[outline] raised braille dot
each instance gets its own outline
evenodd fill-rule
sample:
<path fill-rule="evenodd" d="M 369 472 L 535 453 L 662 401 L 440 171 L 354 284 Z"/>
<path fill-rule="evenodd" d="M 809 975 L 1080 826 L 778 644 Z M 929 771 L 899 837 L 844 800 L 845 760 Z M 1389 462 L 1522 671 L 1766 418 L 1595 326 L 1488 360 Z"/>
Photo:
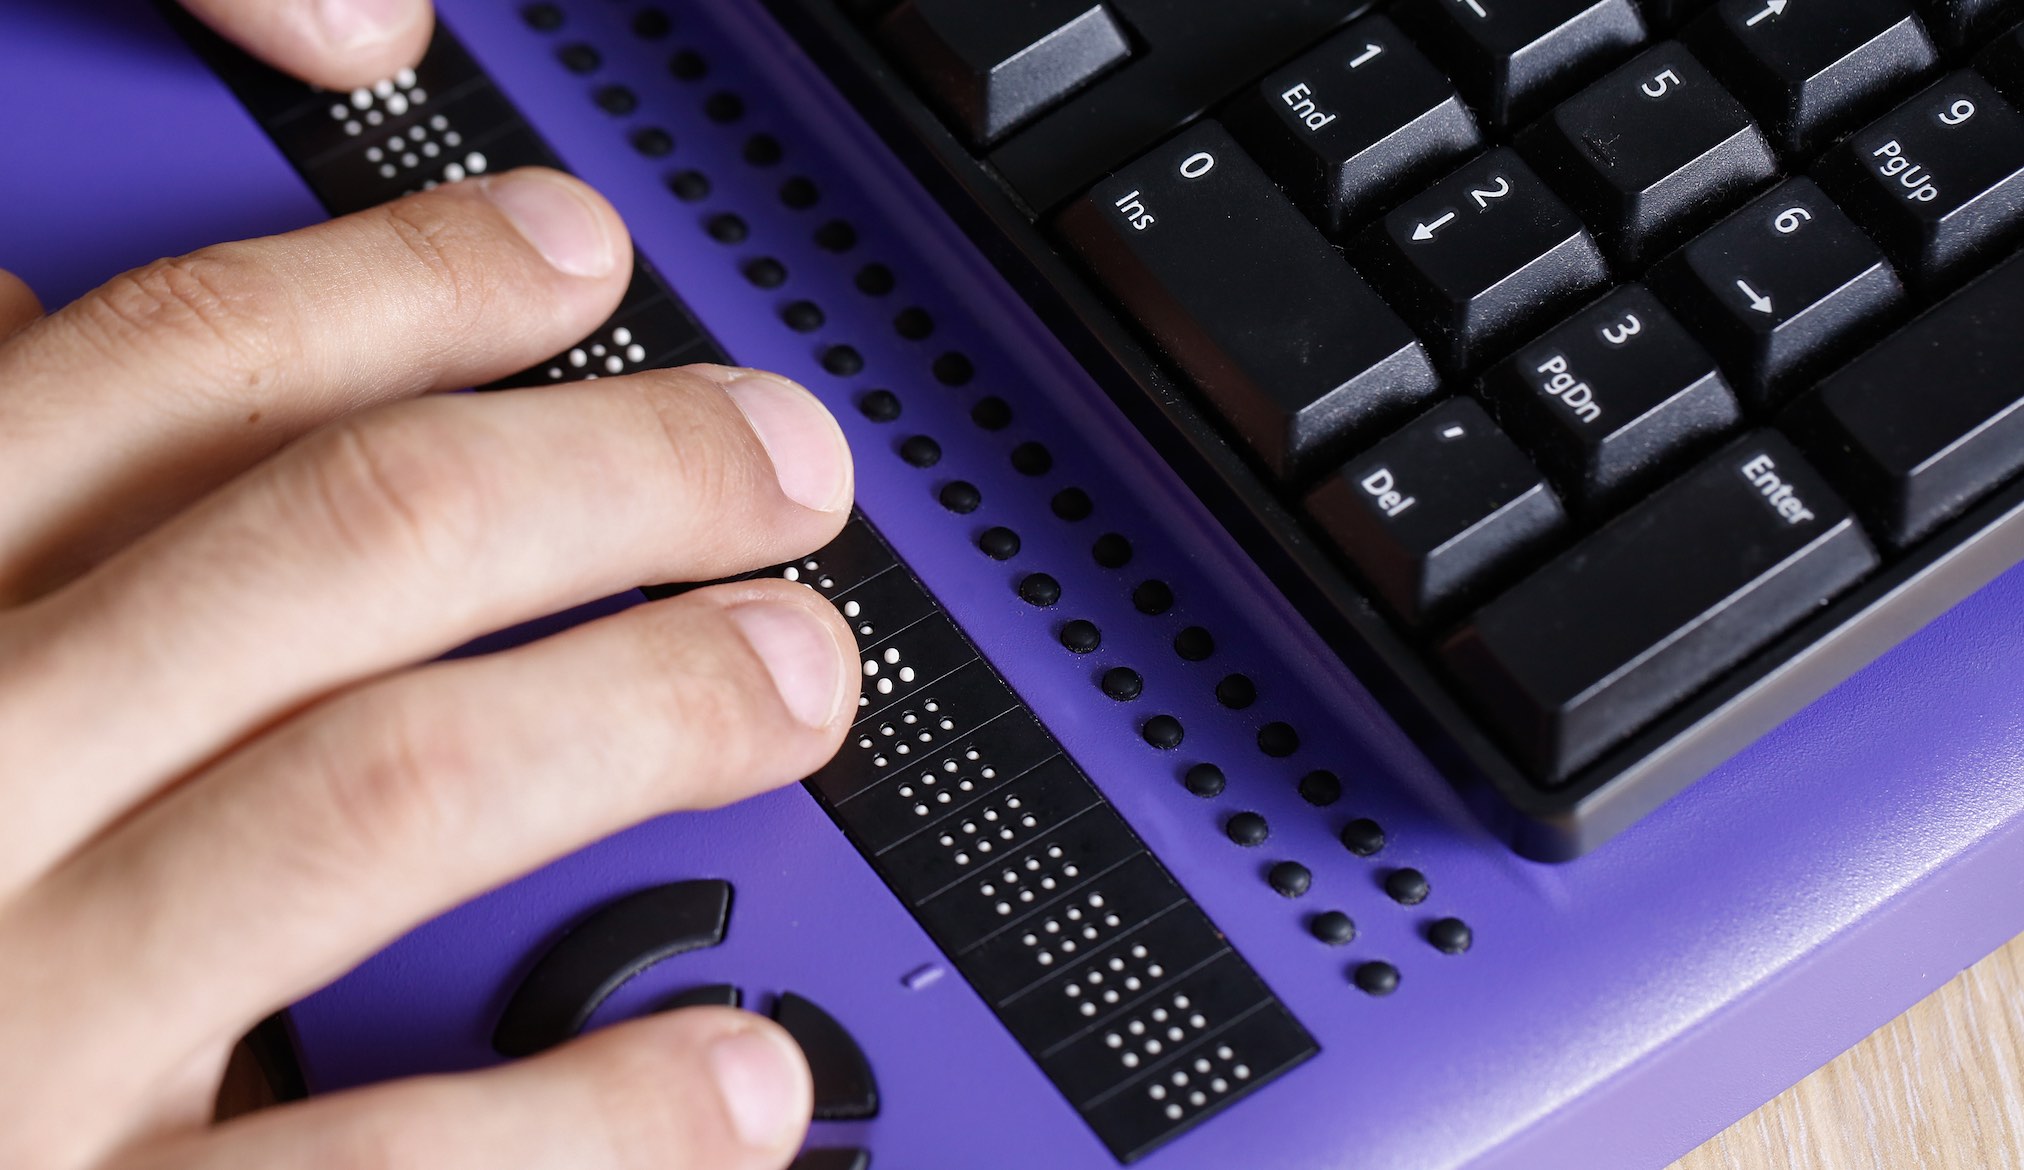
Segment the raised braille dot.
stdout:
<path fill-rule="evenodd" d="M 1070 487 L 1057 492 L 1050 501 L 1050 509 L 1057 518 L 1070 522 L 1078 522 L 1090 517 L 1094 508 L 1093 501 L 1083 489 Z"/>
<path fill-rule="evenodd" d="M 759 133 L 748 138 L 743 146 L 742 155 L 747 163 L 754 166 L 765 167 L 775 165 L 780 162 L 784 155 L 784 148 L 778 139 L 769 134 Z"/>
<path fill-rule="evenodd" d="M 699 53 L 693 50 L 681 50 L 672 55 L 669 61 L 669 72 L 678 79 L 685 81 L 694 81 L 705 77 L 708 72 L 708 61 Z"/>
<path fill-rule="evenodd" d="M 1129 564 L 1133 556 L 1133 549 L 1129 540 L 1120 534 L 1108 533 L 1099 537 L 1092 546 L 1092 557 L 1099 566 L 1106 569 L 1119 569 Z"/>
<path fill-rule="evenodd" d="M 685 202 L 697 202 L 709 196 L 713 187 L 705 174 L 694 170 L 683 170 L 670 175 L 666 181 L 667 188 L 678 198 Z M 782 274 L 784 280 L 784 268 Z"/>
<path fill-rule="evenodd" d="M 598 51 L 591 45 L 580 43 L 571 43 L 557 49 L 557 58 L 566 69 L 578 75 L 587 75 L 594 72 L 601 67 L 602 59 Z"/>
<path fill-rule="evenodd" d="M 1385 833 L 1376 821 L 1365 818 L 1359 818 L 1348 823 L 1341 832 L 1340 839 L 1345 847 L 1354 854 L 1361 857 L 1374 856 L 1382 850 L 1386 843 Z"/>
<path fill-rule="evenodd" d="M 1311 934 L 1317 939 L 1332 946 L 1345 945 L 1355 939 L 1356 931 L 1354 923 L 1348 914 L 1332 909 L 1316 915 L 1309 920 L 1308 927 Z"/>
<path fill-rule="evenodd" d="M 744 116 L 745 106 L 743 99 L 736 94 L 726 91 L 720 91 L 709 96 L 704 102 L 703 111 L 708 120 L 721 124 L 727 124 L 735 122 Z"/>
<path fill-rule="evenodd" d="M 965 385 L 972 381 L 975 375 L 974 365 L 966 355 L 953 351 L 942 354 L 935 359 L 931 367 L 934 378 L 945 386 L 956 387 Z"/>
<path fill-rule="evenodd" d="M 1341 782 L 1334 773 L 1326 770 L 1316 770 L 1308 773 L 1298 783 L 1298 792 L 1306 802 L 1317 807 L 1326 807 L 1338 801 L 1342 794 Z"/>
<path fill-rule="evenodd" d="M 1093 652 L 1101 646 L 1101 632 L 1094 623 L 1084 619 L 1076 619 L 1068 622 L 1062 626 L 1059 636 L 1062 645 L 1073 652 L 1080 654 Z"/>
<path fill-rule="evenodd" d="M 535 3 L 524 6 L 521 10 L 522 19 L 532 28 L 538 31 L 548 32 L 561 28 L 564 22 L 564 13 L 553 3 Z"/>
<path fill-rule="evenodd" d="M 869 420 L 882 423 L 891 422 L 902 416 L 902 402 L 892 391 L 885 389 L 874 389 L 861 396 L 858 401 L 860 412 Z"/>
<path fill-rule="evenodd" d="M 826 319 L 822 309 L 811 301 L 802 300 L 792 302 L 783 307 L 780 313 L 782 321 L 795 331 L 805 333 L 812 332 L 822 327 Z"/>
<path fill-rule="evenodd" d="M 854 277 L 855 286 L 864 294 L 874 296 L 882 296 L 890 293 L 896 285 L 896 277 L 886 265 L 878 263 L 872 263 L 861 267 Z"/>
<path fill-rule="evenodd" d="M 1293 727 L 1283 722 L 1272 722 L 1260 729 L 1257 739 L 1260 750 L 1272 758 L 1284 758 L 1293 754 L 1299 748 L 1299 736 Z"/>
<path fill-rule="evenodd" d="M 1143 692 L 1143 679 L 1137 672 L 1127 667 L 1120 666 L 1109 669 L 1101 676 L 1100 685 L 1105 694 L 1117 701 L 1129 701 L 1137 699 Z"/>
<path fill-rule="evenodd" d="M 629 140 L 636 151 L 645 157 L 664 157 L 675 149 L 675 140 L 669 132 L 659 127 L 643 127 L 633 132 Z"/>
<path fill-rule="evenodd" d="M 913 466 L 920 468 L 932 467 L 940 461 L 942 453 L 939 443 L 931 437 L 924 435 L 916 435 L 906 438 L 900 445 L 899 452 L 903 460 Z"/>
<path fill-rule="evenodd" d="M 1002 561 L 1011 559 L 1019 553 L 1021 546 L 1020 537 L 1010 529 L 1000 526 L 995 526 L 982 532 L 977 539 L 978 547 L 994 560 Z"/>
<path fill-rule="evenodd" d="M 823 350 L 820 361 L 825 370 L 835 376 L 846 377 L 854 376 L 863 371 L 865 363 L 862 355 L 855 349 L 847 345 L 836 345 Z"/>
<path fill-rule="evenodd" d="M 1184 629 L 1177 634 L 1173 643 L 1175 652 L 1186 661 L 1202 661 L 1214 655 L 1215 644 L 1213 637 L 1204 627 L 1192 626 Z"/>
<path fill-rule="evenodd" d="M 594 95 L 594 100 L 601 109 L 614 116 L 625 116 L 634 112 L 638 105 L 637 96 L 629 89 L 623 86 L 613 85 L 600 88 Z"/>
<path fill-rule="evenodd" d="M 1235 710 L 1241 710 L 1249 707 L 1256 701 L 1257 693 L 1256 686 L 1247 676 L 1240 674 L 1231 674 L 1219 681 L 1215 689 L 1216 698 L 1224 707 Z"/>
<path fill-rule="evenodd" d="M 1244 811 L 1233 815 L 1225 822 L 1225 831 L 1230 840 L 1243 847 L 1255 847 L 1264 843 L 1270 835 L 1269 825 L 1263 816 L 1254 812 Z"/>
<path fill-rule="evenodd" d="M 632 28 L 635 35 L 644 39 L 657 40 L 667 37 L 672 29 L 672 22 L 666 12 L 657 8 L 644 8 L 636 14 L 632 23 Z"/>
<path fill-rule="evenodd" d="M 1458 918 L 1448 917 L 1436 921 L 1427 927 L 1427 937 L 1430 943 L 1444 954 L 1459 955 L 1469 950 L 1473 942 L 1473 932 L 1467 924 Z"/>
<path fill-rule="evenodd" d="M 934 333 L 935 323 L 932 316 L 924 309 L 917 307 L 910 307 L 899 313 L 893 320 L 894 330 L 903 338 L 910 340 L 922 340 Z"/>
<path fill-rule="evenodd" d="M 856 229 L 848 222 L 840 219 L 826 222 L 818 228 L 813 237 L 818 247 L 833 253 L 844 253 L 855 247 L 858 237 Z"/>
<path fill-rule="evenodd" d="M 971 419 L 977 426 L 988 431 L 999 431 L 1010 425 L 1013 416 L 1010 406 L 1001 397 L 989 396 L 978 401 L 971 410 Z"/>
<path fill-rule="evenodd" d="M 1049 607 L 1058 603 L 1062 594 L 1062 589 L 1058 581 L 1049 574 L 1036 572 L 1027 575 L 1020 580 L 1017 591 L 1022 600 L 1036 607 Z"/>
<path fill-rule="evenodd" d="M 705 226 L 708 234 L 718 242 L 726 244 L 736 244 L 744 242 L 749 237 L 749 227 L 742 218 L 730 213 L 725 213 L 710 217 Z"/>
<path fill-rule="evenodd" d="M 975 485 L 965 481 L 952 481 L 941 488 L 938 494 L 938 500 L 945 509 L 956 514 L 968 514 L 974 512 L 982 503 L 981 493 Z"/>
<path fill-rule="evenodd" d="M 1227 781 L 1224 772 L 1213 763 L 1203 762 L 1192 766 L 1183 774 L 1183 783 L 1189 792 L 1204 799 L 1214 798 L 1222 794 L 1226 787 Z"/>
<path fill-rule="evenodd" d="M 1157 616 L 1168 612 L 1174 603 L 1174 595 L 1170 586 L 1158 579 L 1151 579 L 1141 583 L 1133 589 L 1132 600 L 1135 609 L 1148 616 Z"/>
<path fill-rule="evenodd" d="M 1394 992 L 1399 986 L 1399 971 L 1388 962 L 1373 961 L 1361 964 L 1353 971 L 1352 980 L 1359 989 L 1373 996 L 1385 996 Z"/>
<path fill-rule="evenodd" d="M 1052 469 L 1054 462 L 1051 452 L 1042 444 L 1036 441 L 1030 441 L 1017 445 L 1011 453 L 1011 463 L 1015 470 L 1024 475 L 1034 477 L 1045 475 Z"/>
<path fill-rule="evenodd" d="M 788 179 L 781 185 L 778 194 L 782 204 L 793 210 L 806 210 L 816 205 L 820 197 L 819 188 L 812 180 L 804 176 L 796 176 Z"/>
<path fill-rule="evenodd" d="M 1424 902 L 1430 893 L 1430 886 L 1425 876 L 1418 870 L 1411 868 L 1400 868 L 1387 875 L 1383 884 L 1387 894 L 1400 904 L 1410 906 Z"/>
<path fill-rule="evenodd" d="M 1279 862 L 1271 867 L 1267 875 L 1268 882 L 1277 893 L 1288 898 L 1295 898 L 1305 895 L 1312 887 L 1312 873 L 1307 867 L 1291 860 Z"/>
<path fill-rule="evenodd" d="M 1149 745 L 1162 750 L 1171 750 L 1177 748 L 1184 741 L 1185 729 L 1178 719 L 1170 715 L 1161 714 L 1148 719 L 1142 727 L 1142 736 Z"/>

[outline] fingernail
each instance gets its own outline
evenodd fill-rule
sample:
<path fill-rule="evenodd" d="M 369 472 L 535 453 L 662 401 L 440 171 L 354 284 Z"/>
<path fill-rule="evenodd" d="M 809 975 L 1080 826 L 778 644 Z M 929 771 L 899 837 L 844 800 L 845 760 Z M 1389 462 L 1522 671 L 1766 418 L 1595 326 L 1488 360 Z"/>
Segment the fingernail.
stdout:
<path fill-rule="evenodd" d="M 742 1143 L 759 1150 L 776 1150 L 792 1141 L 808 1119 L 802 1114 L 803 1096 L 796 1088 L 803 1057 L 790 1047 L 792 1042 L 769 1029 L 747 1028 L 719 1038 L 710 1047 L 708 1060 L 735 1130 Z"/>
<path fill-rule="evenodd" d="M 316 6 L 318 19 L 328 46 L 342 52 L 352 52 L 388 42 L 405 30 L 417 17 L 417 5 L 411 0 L 317 0 Z"/>
<path fill-rule="evenodd" d="M 846 665 L 845 655 L 828 625 L 798 605 L 784 602 L 753 602 L 730 609 L 730 617 L 766 667 L 785 706 L 796 719 L 811 727 L 826 727 L 841 714 L 848 679 L 854 681 L 854 654 Z"/>
<path fill-rule="evenodd" d="M 848 445 L 837 423 L 820 401 L 802 387 L 773 375 L 746 375 L 732 380 L 724 389 L 741 410 L 771 459 L 782 492 L 791 500 L 816 511 L 833 512 L 847 505 L 851 496 L 852 474 Z"/>
<path fill-rule="evenodd" d="M 617 261 L 604 214 L 568 179 L 539 171 L 517 171 L 485 180 L 483 190 L 516 228 L 555 269 L 579 277 L 597 277 L 609 273 Z"/>

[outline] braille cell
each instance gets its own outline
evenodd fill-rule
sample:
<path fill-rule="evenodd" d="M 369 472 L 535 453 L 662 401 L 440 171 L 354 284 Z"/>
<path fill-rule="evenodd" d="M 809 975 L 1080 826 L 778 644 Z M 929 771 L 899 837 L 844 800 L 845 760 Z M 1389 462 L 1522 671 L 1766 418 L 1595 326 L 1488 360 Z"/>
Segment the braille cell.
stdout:
<path fill-rule="evenodd" d="M 1036 441 L 1029 441 L 1017 445 L 1011 453 L 1011 462 L 1014 469 L 1024 476 L 1035 477 L 1045 475 L 1052 469 L 1054 462 L 1051 452 L 1042 444 Z"/>
<path fill-rule="evenodd" d="M 669 60 L 669 73 L 679 80 L 688 81 L 698 80 L 706 76 L 709 70 L 706 58 L 694 50 L 684 49 L 673 54 Z"/>
<path fill-rule="evenodd" d="M 1444 954 L 1459 955 L 1469 950 L 1473 942 L 1473 932 L 1467 924 L 1458 918 L 1446 917 L 1428 925 L 1426 937 L 1433 946 Z"/>
<path fill-rule="evenodd" d="M 822 327 L 826 320 L 825 315 L 819 306 L 810 301 L 801 300 L 792 302 L 782 308 L 780 314 L 782 320 L 789 328 L 802 333 L 810 333 Z"/>
<path fill-rule="evenodd" d="M 1295 729 L 1285 722 L 1272 722 L 1260 729 L 1257 739 L 1260 750 L 1272 758 L 1284 758 L 1293 754 L 1299 748 L 1299 738 Z"/>
<path fill-rule="evenodd" d="M 846 345 L 835 345 L 824 350 L 820 360 L 825 370 L 833 375 L 841 377 L 851 377 L 863 371 L 865 363 L 862 355 L 853 347 Z"/>
<path fill-rule="evenodd" d="M 1346 849 L 1360 857 L 1371 857 L 1380 852 L 1386 844 L 1385 834 L 1379 823 L 1367 818 L 1359 818 L 1348 823 L 1339 836 Z"/>
<path fill-rule="evenodd" d="M 1094 509 L 1093 501 L 1083 489 L 1070 487 L 1057 492 L 1050 501 L 1050 509 L 1057 518 L 1070 522 L 1078 522 L 1089 517 Z"/>
<path fill-rule="evenodd" d="M 923 435 L 915 435 L 907 438 L 900 445 L 899 452 L 903 460 L 913 466 L 920 468 L 932 467 L 940 461 L 942 453 L 939 443 L 929 436 Z"/>
<path fill-rule="evenodd" d="M 1411 906 L 1420 904 L 1430 895 L 1430 887 L 1426 877 L 1419 871 L 1409 867 L 1394 870 L 1385 877 L 1384 886 L 1388 895 L 1402 905 Z"/>
<path fill-rule="evenodd" d="M 1059 637 L 1063 646 L 1078 654 L 1093 652 L 1101 646 L 1101 632 L 1095 624 L 1085 619 L 1075 619 L 1066 623 L 1061 629 Z"/>
<path fill-rule="evenodd" d="M 614 116 L 628 116 L 638 108 L 638 96 L 626 86 L 611 85 L 599 88 L 594 95 L 594 100 L 601 109 Z"/>
<path fill-rule="evenodd" d="M 736 94 L 728 91 L 720 91 L 710 95 L 704 102 L 703 111 L 706 118 L 719 124 L 729 124 L 737 121 L 744 116 L 746 107 L 743 99 Z"/>
<path fill-rule="evenodd" d="M 1183 775 L 1183 783 L 1189 792 L 1207 800 L 1221 795 L 1226 788 L 1227 782 L 1224 772 L 1213 763 L 1203 762 L 1189 767 Z"/>
<path fill-rule="evenodd" d="M 1299 795 L 1309 804 L 1318 807 L 1326 807 L 1338 801 L 1342 794 L 1342 786 L 1339 777 L 1333 772 L 1326 770 L 1314 770 L 1302 777 L 1298 784 Z"/>
<path fill-rule="evenodd" d="M 555 31 L 563 26 L 565 18 L 560 8 L 551 3 L 535 3 L 524 6 L 521 10 L 522 18 L 529 27 L 538 31 L 547 32 Z"/>
<path fill-rule="evenodd" d="M 1170 586 L 1158 579 L 1149 579 L 1135 587 L 1132 594 L 1133 605 L 1140 613 L 1149 616 L 1157 616 L 1168 612 L 1174 604 L 1174 595 Z"/>
<path fill-rule="evenodd" d="M 643 127 L 633 132 L 630 137 L 631 146 L 644 157 L 665 157 L 675 149 L 675 141 L 671 133 L 660 127 Z"/>
<path fill-rule="evenodd" d="M 783 205 L 792 210 L 806 210 L 816 205 L 820 197 L 819 188 L 812 180 L 804 176 L 794 176 L 783 182 L 778 192 L 778 196 Z"/>
<path fill-rule="evenodd" d="M 748 138 L 743 147 L 742 156 L 747 163 L 754 166 L 765 167 L 775 165 L 784 157 L 784 149 L 779 140 L 770 134 L 758 133 Z"/>
<path fill-rule="evenodd" d="M 1243 811 L 1232 815 L 1225 823 L 1225 832 L 1233 842 L 1244 847 L 1255 847 L 1264 843 L 1270 836 L 1269 825 L 1263 816 L 1255 812 Z"/>
<path fill-rule="evenodd" d="M 841 253 L 849 251 L 856 245 L 858 238 L 856 229 L 846 221 L 838 219 L 829 221 L 820 226 L 815 233 L 813 238 L 818 247 L 833 253 Z"/>
<path fill-rule="evenodd" d="M 756 287 L 764 289 L 774 289 L 784 284 L 788 276 L 785 266 L 777 259 L 770 257 L 759 257 L 748 262 L 742 267 L 742 271 L 748 281 Z"/>
<path fill-rule="evenodd" d="M 673 24 L 667 13 L 661 9 L 649 7 L 641 10 L 636 14 L 632 23 L 632 29 L 635 35 L 643 39 L 658 40 L 667 37 L 672 30 Z"/>
<path fill-rule="evenodd" d="M 1231 674 L 1220 680 L 1214 691 L 1219 703 L 1228 709 L 1239 710 L 1248 708 L 1257 700 L 1256 684 L 1244 674 Z"/>
<path fill-rule="evenodd" d="M 709 196 L 713 188 L 708 178 L 701 172 L 692 169 L 679 171 L 669 176 L 666 181 L 669 191 L 684 202 L 697 202 Z M 781 274 L 784 280 L 784 268 Z"/>
<path fill-rule="evenodd" d="M 1345 945 L 1356 938 L 1355 924 L 1349 915 L 1338 910 L 1330 910 L 1315 915 L 1309 920 L 1308 927 L 1311 934 L 1318 940 L 1333 946 Z"/>
<path fill-rule="evenodd" d="M 902 414 L 902 402 L 892 391 L 885 389 L 874 389 L 864 394 L 858 401 L 860 412 L 869 420 L 883 423 L 897 420 Z"/>
<path fill-rule="evenodd" d="M 873 296 L 881 296 L 889 294 L 896 285 L 896 277 L 886 265 L 879 263 L 871 263 L 860 268 L 853 281 L 860 292 Z"/>
<path fill-rule="evenodd" d="M 1129 564 L 1133 556 L 1133 549 L 1129 540 L 1120 534 L 1114 533 L 1106 533 L 1098 538 L 1092 546 L 1092 557 L 1100 567 L 1108 569 L 1119 569 Z"/>
<path fill-rule="evenodd" d="M 706 232 L 715 240 L 724 244 L 736 244 L 744 242 L 749 237 L 749 227 L 742 218 L 730 213 L 722 213 L 709 218 L 705 225 Z"/>
<path fill-rule="evenodd" d="M 1396 967 L 1385 961 L 1372 961 L 1358 965 L 1352 974 L 1353 981 L 1359 989 L 1373 996 L 1382 997 L 1393 993 L 1399 985 L 1400 977 Z"/>
<path fill-rule="evenodd" d="M 1008 560 L 1017 555 L 1021 546 L 1020 537 L 1010 529 L 1000 526 L 993 526 L 980 534 L 977 541 L 978 547 L 993 559 L 1001 561 Z"/>
<path fill-rule="evenodd" d="M 1101 677 L 1100 685 L 1105 694 L 1117 701 L 1129 701 L 1137 699 L 1143 692 L 1144 683 L 1142 677 L 1133 669 L 1121 666 L 1106 670 Z"/>
<path fill-rule="evenodd" d="M 594 72 L 601 67 L 602 57 L 595 48 L 587 44 L 579 43 L 571 43 L 557 49 L 557 57 L 566 69 L 575 74 L 586 75 Z"/>
<path fill-rule="evenodd" d="M 917 341 L 927 338 L 934 332 L 935 324 L 931 315 L 924 309 L 917 307 L 910 307 L 901 311 L 894 319 L 893 324 L 896 332 L 904 339 Z"/>
<path fill-rule="evenodd" d="M 1017 590 L 1022 600 L 1037 607 L 1049 607 L 1058 603 L 1062 594 L 1062 589 L 1058 581 L 1049 574 L 1037 572 L 1026 575 L 1021 579 Z"/>
<path fill-rule="evenodd" d="M 1274 864 L 1268 872 L 1267 879 L 1272 888 L 1284 897 L 1293 898 L 1305 895 L 1312 888 L 1312 873 L 1307 867 L 1295 861 L 1288 860 Z"/>
<path fill-rule="evenodd" d="M 976 486 L 966 481 L 958 480 L 944 485 L 937 496 L 942 506 L 949 511 L 958 514 L 968 514 L 974 512 L 982 504 L 981 493 Z"/>
<path fill-rule="evenodd" d="M 1171 750 L 1177 748 L 1183 742 L 1185 734 L 1184 727 L 1178 719 L 1170 715 L 1161 714 L 1148 719 L 1141 729 L 1143 737 L 1148 744 L 1162 750 Z"/>
<path fill-rule="evenodd" d="M 1001 397 L 989 396 L 978 401 L 971 410 L 972 421 L 979 427 L 988 431 L 999 431 L 1010 425 L 1013 416 L 1010 406 Z"/>
<path fill-rule="evenodd" d="M 1176 635 L 1173 645 L 1178 656 L 1187 661 L 1203 661 L 1214 655 L 1215 645 L 1213 637 L 1207 629 L 1199 626 L 1191 626 L 1182 630 Z"/>

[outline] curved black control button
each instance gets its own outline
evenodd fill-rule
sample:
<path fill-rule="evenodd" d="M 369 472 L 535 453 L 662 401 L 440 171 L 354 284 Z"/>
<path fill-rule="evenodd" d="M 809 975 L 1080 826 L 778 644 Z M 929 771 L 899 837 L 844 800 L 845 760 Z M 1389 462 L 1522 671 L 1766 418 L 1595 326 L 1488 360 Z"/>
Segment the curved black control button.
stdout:
<path fill-rule="evenodd" d="M 669 884 L 637 892 L 604 905 L 566 933 L 535 964 L 510 1000 L 491 1039 L 495 1050 L 509 1057 L 532 1055 L 575 1036 L 605 999 L 636 974 L 673 955 L 717 945 L 726 934 L 732 887 L 721 880 L 696 880 Z"/>
<path fill-rule="evenodd" d="M 728 984 L 712 984 L 692 988 L 678 993 L 665 1000 L 654 1009 L 656 1013 L 673 1011 L 694 1007 L 712 1006 L 737 1008 L 742 1005 L 743 995 L 738 987 Z"/>
<path fill-rule="evenodd" d="M 876 1116 L 879 1107 L 878 1090 L 868 1060 L 850 1033 L 822 1008 L 789 991 L 778 998 L 772 1016 L 800 1045 L 811 1067 L 814 1085 L 814 1117 L 818 1120 L 841 1120 L 862 1119 Z"/>
<path fill-rule="evenodd" d="M 788 1170 L 869 1170 L 871 1163 L 869 1151 L 856 1148 L 827 1148 L 807 1150 L 791 1164 Z"/>

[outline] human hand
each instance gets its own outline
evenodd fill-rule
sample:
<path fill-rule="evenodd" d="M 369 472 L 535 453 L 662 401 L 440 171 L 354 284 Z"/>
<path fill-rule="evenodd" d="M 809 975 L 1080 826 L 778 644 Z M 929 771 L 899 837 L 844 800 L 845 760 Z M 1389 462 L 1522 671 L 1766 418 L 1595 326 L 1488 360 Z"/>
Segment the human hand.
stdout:
<path fill-rule="evenodd" d="M 808 1073 L 792 1043 L 768 1020 L 722 1009 L 695 1009 L 613 1027 L 517 1066 L 340 1094 L 209 1126 L 213 1088 L 236 1036 L 434 913 L 614 829 L 663 811 L 728 802 L 813 772 L 840 743 L 858 681 L 849 633 L 831 607 L 805 588 L 771 580 L 716 587 L 647 605 L 499 655 L 416 666 L 476 635 L 651 580 L 712 579 L 792 557 L 825 543 L 845 521 L 852 479 L 841 431 L 806 392 L 768 376 L 708 367 L 491 395 L 421 395 L 499 377 L 569 345 L 607 317 L 625 288 L 631 254 L 616 214 L 581 183 L 526 170 L 460 183 L 285 237 L 223 246 L 126 275 L 46 318 L 18 282 L 0 278 L 0 919 L 0 1165 L 12 1170 L 136 1170 L 778 1168 L 792 1156 L 810 1112 Z"/>

